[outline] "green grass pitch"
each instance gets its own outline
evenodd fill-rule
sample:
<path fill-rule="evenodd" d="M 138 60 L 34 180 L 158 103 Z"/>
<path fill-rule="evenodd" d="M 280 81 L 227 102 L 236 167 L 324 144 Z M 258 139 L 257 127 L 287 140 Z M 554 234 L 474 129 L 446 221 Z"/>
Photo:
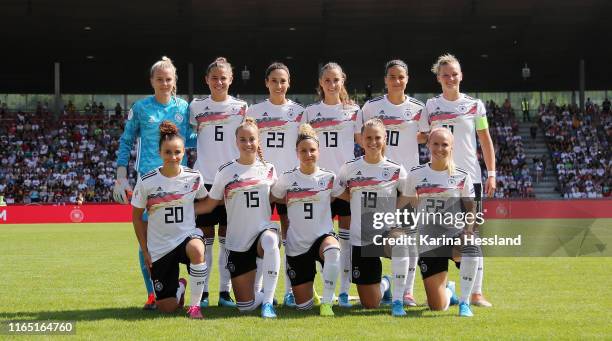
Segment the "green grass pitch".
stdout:
<path fill-rule="evenodd" d="M 205 320 L 192 322 L 182 314 L 164 315 L 140 310 L 146 295 L 138 266 L 136 242 L 131 224 L 54 224 L 48 225 L 0 225 L 0 321 L 15 320 L 77 320 L 76 335 L 60 336 L 75 339 L 260 339 L 274 340 L 287 339 L 471 339 L 612 339 L 612 257 L 489 257 L 485 263 L 485 293 L 494 308 L 474 308 L 475 318 L 458 318 L 456 306 L 445 312 L 431 312 L 423 306 L 409 309 L 407 318 L 391 318 L 389 307 L 369 311 L 358 308 L 342 309 L 335 307 L 336 318 L 318 317 L 318 308 L 304 313 L 278 307 L 278 320 L 261 320 L 259 310 L 250 314 L 242 314 L 230 309 L 212 307 L 204 310 Z M 218 272 L 215 265 L 211 281 L 211 304 L 217 301 Z M 419 303 L 425 300 L 421 277 L 417 274 L 414 293 Z M 284 284 L 281 276 L 276 296 L 281 302 Z M 612 219 L 596 222 L 609 231 Z M 543 221 L 524 221 L 520 222 L 537 228 Z M 450 278 L 457 281 L 458 270 L 451 266 Z M 14 338 L 20 340 L 42 338 L 22 335 Z M 390 263 L 384 260 L 384 271 L 390 274 Z M 317 279 L 318 292 L 322 292 L 321 281 Z M 6 339 L 8 335 L 0 335 L 0 339 Z M 356 295 L 354 285 L 351 294 Z"/>

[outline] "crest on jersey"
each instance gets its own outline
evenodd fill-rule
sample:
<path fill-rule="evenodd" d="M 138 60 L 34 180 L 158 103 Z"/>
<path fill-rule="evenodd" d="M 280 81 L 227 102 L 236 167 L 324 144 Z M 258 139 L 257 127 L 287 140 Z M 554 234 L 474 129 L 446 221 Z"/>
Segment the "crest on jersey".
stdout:
<path fill-rule="evenodd" d="M 326 187 L 326 183 L 325 179 L 320 179 L 318 183 L 318 186 L 323 189 L 327 188 Z"/>
<path fill-rule="evenodd" d="M 147 122 L 151 123 L 155 123 L 157 121 L 155 117 L 153 115 L 149 115 L 149 121 Z"/>
<path fill-rule="evenodd" d="M 133 110 L 131 109 L 130 108 L 127 119 L 130 120 L 133 118 Z"/>
<path fill-rule="evenodd" d="M 448 179 L 448 184 L 450 185 L 454 185 L 452 186 L 456 185 L 457 181 L 456 183 L 456 180 L 452 177 Z"/>
<path fill-rule="evenodd" d="M 384 168 L 382 173 L 382 177 L 386 180 L 390 179 L 391 175 L 391 173 L 389 169 L 388 168 Z"/>
<path fill-rule="evenodd" d="M 463 105 L 458 106 L 458 111 L 461 113 L 465 113 L 467 112 L 467 108 L 466 106 L 462 104 Z"/>
<path fill-rule="evenodd" d="M 293 108 L 289 109 L 289 110 L 287 114 L 290 119 L 293 119 L 295 115 L 294 111 L 293 113 Z"/>
<path fill-rule="evenodd" d="M 182 115 L 180 113 L 176 113 L 175 116 L 175 121 L 178 123 L 182 123 L 184 119 Z"/>
<path fill-rule="evenodd" d="M 185 183 L 184 186 L 184 190 L 187 190 L 189 188 L 189 184 L 187 183 Z"/>

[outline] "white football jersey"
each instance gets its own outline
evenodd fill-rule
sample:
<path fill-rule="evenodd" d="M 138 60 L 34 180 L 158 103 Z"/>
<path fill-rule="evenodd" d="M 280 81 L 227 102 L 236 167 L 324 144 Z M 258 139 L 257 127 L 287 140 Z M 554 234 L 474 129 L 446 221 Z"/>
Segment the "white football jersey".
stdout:
<path fill-rule="evenodd" d="M 243 122 L 247 109 L 247 103 L 243 101 L 230 96 L 226 101 L 220 102 L 214 102 L 210 96 L 203 99 L 194 99 L 189 106 L 190 112 L 190 124 L 196 127 L 197 135 L 197 159 L 194 168 L 201 172 L 206 184 L 212 184 L 217 170 L 222 165 L 238 157 L 239 153 L 236 144 L 235 132 L 238 126 Z"/>
<path fill-rule="evenodd" d="M 252 165 L 243 165 L 234 160 L 221 166 L 215 177 L 212 187 L 209 194 L 212 199 L 219 200 L 224 200 L 228 219 L 225 248 L 232 251 L 243 252 L 249 249 L 261 231 L 276 226 L 271 220 L 271 210 L 269 197 L 271 187 L 277 179 L 275 168 L 271 163 L 263 163 L 258 160 Z"/>
<path fill-rule="evenodd" d="M 296 256 L 306 253 L 310 248 L 317 238 L 327 233 L 333 232 L 333 223 L 331 215 L 331 197 L 341 195 L 345 190 L 339 186 L 334 173 L 320 168 L 312 174 L 308 175 L 303 173 L 297 167 L 283 173 L 272 189 L 272 195 L 277 198 L 286 198 L 289 223 L 287 235 L 286 253 L 290 256 Z"/>
<path fill-rule="evenodd" d="M 387 134 L 386 149 L 385 155 L 408 169 L 419 165 L 418 142 L 417 144 L 418 123 L 424 104 L 416 99 L 406 96 L 406 100 L 401 105 L 395 105 L 388 100 L 387 95 L 383 95 L 372 99 L 366 102 L 363 107 L 357 121 L 359 132 L 364 123 L 371 118 L 378 118 L 382 120 L 385 125 Z"/>
<path fill-rule="evenodd" d="M 154 262 L 173 250 L 189 236 L 196 234 L 202 236 L 202 231 L 195 226 L 194 199 L 205 198 L 208 193 L 204 185 L 201 174 L 197 171 L 181 166 L 181 173 L 175 177 L 169 178 L 161 174 L 158 168 L 142 176 L 136 184 L 131 201 L 132 206 L 139 208 L 146 208 L 148 216 L 147 231 L 147 248 Z"/>
<path fill-rule="evenodd" d="M 296 142 L 299 130 L 299 126 L 303 113 L 304 108 L 295 102 L 289 101 L 282 105 L 274 105 L 268 100 L 249 107 L 247 111 L 247 116 L 252 117 L 256 120 L 260 134 L 260 143 L 265 160 L 274 164 L 279 174 L 282 172 L 289 170 L 299 165 L 296 153 Z"/>
<path fill-rule="evenodd" d="M 312 126 L 317 133 L 319 141 L 320 156 L 319 165 L 324 168 L 336 173 L 344 163 L 354 158 L 354 134 L 358 133 L 356 121 L 359 107 L 354 105 L 346 105 L 342 104 L 334 105 L 328 105 L 322 102 L 319 102 L 306 107 L 304 121 Z"/>
<path fill-rule="evenodd" d="M 481 183 L 481 171 L 477 156 L 476 127 L 475 120 L 482 117 L 486 118 L 486 110 L 484 105 L 481 100 L 473 98 L 464 94 L 460 94 L 460 98 L 455 101 L 449 101 L 444 99 L 442 94 L 428 100 L 419 120 L 419 130 L 423 132 L 428 132 L 432 129 L 440 126 L 448 128 L 453 133 L 454 137 L 453 155 L 455 164 L 468 172 L 472 178 L 472 183 Z"/>
<path fill-rule="evenodd" d="M 447 170 L 441 171 L 432 170 L 429 163 L 415 167 L 411 170 L 405 183 L 404 195 L 410 197 L 418 197 L 418 202 L 417 213 L 425 214 L 429 213 L 454 214 L 463 211 L 461 203 L 461 198 L 474 198 L 475 195 L 474 188 L 470 175 L 464 170 L 457 167 L 451 176 Z M 421 218 L 416 221 L 420 234 L 438 237 L 444 235 L 450 237 L 454 236 L 462 226 L 457 226 L 452 223 L 444 223 L 431 218 L 425 223 Z M 419 251 L 423 252 L 437 247 L 428 247 L 422 244 Z"/>
<path fill-rule="evenodd" d="M 371 164 L 366 162 L 363 156 L 348 162 L 342 166 L 339 175 L 339 183 L 341 187 L 349 189 L 350 193 L 351 222 L 350 226 L 351 244 L 355 246 L 370 245 L 372 241 L 363 241 L 361 225 L 362 225 L 362 215 L 375 212 L 395 212 L 396 208 L 397 195 L 397 191 L 402 192 L 407 175 L 405 168 L 399 164 L 386 158 L 376 164 Z"/>

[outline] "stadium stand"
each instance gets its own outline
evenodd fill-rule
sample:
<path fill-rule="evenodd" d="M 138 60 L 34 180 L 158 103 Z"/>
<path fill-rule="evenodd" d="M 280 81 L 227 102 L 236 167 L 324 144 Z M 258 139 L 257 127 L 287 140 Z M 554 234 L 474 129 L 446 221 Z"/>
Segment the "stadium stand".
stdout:
<path fill-rule="evenodd" d="M 118 140 L 123 128 L 123 120 L 105 120 L 103 114 L 91 114 L 87 115 L 72 113 L 68 104 L 67 110 L 57 121 L 42 105 L 40 113 L 9 112 L 5 110 L 0 117 L 0 134 L 3 147 L 0 153 L 0 194 L 4 194 L 7 204 L 99 202 L 112 202 L 112 187 L 114 183 L 116 151 L 118 147 Z"/>
<path fill-rule="evenodd" d="M 49 111 L 48 103 L 37 103 L 35 113 L 11 112 L 5 102 L 0 107 L 0 140 L 5 147 L 0 150 L 0 195 L 4 195 L 7 204 L 103 202 L 112 202 L 112 187 L 114 182 L 116 153 L 119 138 L 123 130 L 124 119 L 109 118 L 99 104 L 87 105 L 80 114 L 71 103 L 66 104 L 63 114 L 57 120 Z M 529 134 L 533 134 L 530 122 L 520 123 L 509 101 L 505 101 L 501 106 L 491 100 L 486 103 L 492 139 L 495 145 L 497 169 L 497 198 L 531 198 L 536 196 L 538 183 L 542 179 L 556 175 L 556 194 L 568 199 L 609 197 L 611 189 L 609 144 L 612 133 L 612 123 L 609 101 L 605 100 L 601 107 L 588 101 L 586 112 L 582 113 L 574 106 L 556 106 L 553 102 L 539 107 L 537 116 L 538 132 L 543 132 L 548 150 L 541 155 L 530 153 L 531 146 L 525 147 Z M 428 161 L 426 149 L 421 144 L 420 157 L 422 163 Z M 134 186 L 136 177 L 131 160 L 130 182 Z M 189 165 L 194 163 L 195 153 L 188 150 Z M 118 104 L 112 111 L 122 115 L 121 108 Z M 479 154 L 482 170 L 486 174 L 484 162 Z M 360 151 L 357 145 L 355 151 L 358 156 Z"/>
<path fill-rule="evenodd" d="M 579 198 L 594 198 L 609 197 L 611 189 L 610 164 L 610 141 L 612 133 L 612 122 L 608 99 L 601 105 L 607 109 L 602 110 L 588 99 L 584 113 L 575 106 L 558 106 L 553 103 L 540 107 L 538 114 L 539 119 L 538 124 L 544 132 L 551 157 L 551 161 L 555 166 L 558 182 L 558 190 L 565 199 Z"/>

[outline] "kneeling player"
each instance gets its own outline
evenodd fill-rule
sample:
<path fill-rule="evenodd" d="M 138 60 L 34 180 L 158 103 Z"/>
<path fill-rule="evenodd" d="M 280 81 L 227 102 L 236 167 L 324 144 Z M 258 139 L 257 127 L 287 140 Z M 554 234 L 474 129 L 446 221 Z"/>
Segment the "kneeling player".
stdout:
<path fill-rule="evenodd" d="M 151 273 L 158 309 L 163 312 L 172 312 L 183 306 L 186 281 L 179 278 L 179 263 L 187 264 L 191 286 L 191 306 L 188 311 L 190 318 L 202 319 L 199 303 L 203 290 L 203 279 L 208 271 L 204 258 L 204 247 L 201 230 L 195 228 L 194 199 L 206 197 L 207 193 L 200 173 L 180 165 L 184 155 L 184 140 L 179 134 L 176 126 L 165 120 L 160 126 L 160 134 L 159 151 L 163 162 L 162 166 L 142 176 L 137 183 L 131 203 L 133 207 L 133 224 L 147 267 Z M 144 209 L 148 210 L 148 223 L 143 222 Z"/>
<path fill-rule="evenodd" d="M 229 250 L 227 265 L 239 311 L 251 311 L 261 305 L 262 318 L 276 318 L 276 313 L 273 307 L 273 300 L 278 278 L 280 259 L 278 228 L 276 224 L 271 222 L 270 189 L 277 178 L 274 166 L 264 161 L 259 143 L 259 133 L 255 120 L 247 116 L 244 122 L 240 124 L 235 133 L 240 156 L 235 160 L 222 165 L 216 174 L 209 196 L 206 200 L 196 203 L 197 214 L 209 213 L 224 199 L 228 220 L 225 249 Z M 263 258 L 262 263 L 264 273 L 263 282 L 263 293 L 255 290 L 255 278 L 257 266 L 257 258 Z"/>
<path fill-rule="evenodd" d="M 377 247 L 373 238 L 377 232 L 370 230 L 367 219 L 375 213 L 395 211 L 397 203 L 397 191 L 403 189 L 406 178 L 406 172 L 403 166 L 384 157 L 386 136 L 386 130 L 382 121 L 376 117 L 365 122 L 362 128 L 362 146 L 366 152 L 364 156 L 348 162 L 342 166 L 339 176 L 339 184 L 350 192 L 351 218 L 350 235 L 352 247 L 352 278 L 357 287 L 361 303 L 364 308 L 376 308 L 382 303 L 392 303 L 392 316 L 402 316 L 407 315 L 403 308 L 403 297 L 408 269 L 409 256 L 402 247 L 394 247 L 390 254 L 392 264 L 393 280 L 386 276 L 382 277 L 382 264 L 379 256 L 375 254 L 369 254 L 369 250 L 375 251 Z M 391 294 L 391 282 L 393 282 L 393 290 Z"/>
<path fill-rule="evenodd" d="M 412 168 L 406 183 L 405 195 L 411 197 L 411 203 L 413 207 L 417 207 L 417 213 L 427 214 L 432 219 L 418 225 L 420 235 L 425 237 L 429 240 L 460 240 L 464 233 L 473 233 L 472 228 L 473 224 L 459 224 L 455 223 L 448 225 L 434 221 L 437 214 L 453 214 L 461 211 L 461 205 L 470 213 L 475 211 L 473 186 L 469 174 L 463 170 L 454 166 L 452 153 L 453 147 L 453 134 L 446 128 L 436 128 L 431 131 L 428 143 L 431 156 L 431 163 Z M 418 263 L 421 270 L 428 302 L 430 309 L 435 310 L 447 310 L 449 305 L 459 303 L 459 316 L 473 316 L 469 304 L 469 300 L 478 265 L 479 247 L 460 245 L 461 257 L 452 253 L 457 249 L 450 242 L 420 243 L 420 257 Z M 461 298 L 458 300 L 454 292 L 454 283 L 447 280 L 449 259 L 453 260 L 460 269 Z M 463 230 L 457 226 L 466 226 Z"/>
<path fill-rule="evenodd" d="M 307 310 L 313 306 L 313 283 L 316 272 L 316 260 L 323 266 L 324 290 L 320 308 L 320 316 L 334 316 L 332 305 L 333 296 L 340 269 L 340 248 L 338 240 L 333 233 L 333 224 L 330 205 L 332 198 L 332 194 L 341 195 L 344 189 L 334 185 L 335 176 L 333 172 L 319 168 L 317 164 L 319 156 L 319 143 L 316 132 L 309 124 L 302 124 L 297 138 L 296 147 L 300 166 L 283 173 L 272 189 L 272 195 L 277 198 L 284 198 L 288 208 L 288 216 L 289 224 L 286 248 L 288 266 L 287 274 L 290 279 L 298 310 Z"/>

